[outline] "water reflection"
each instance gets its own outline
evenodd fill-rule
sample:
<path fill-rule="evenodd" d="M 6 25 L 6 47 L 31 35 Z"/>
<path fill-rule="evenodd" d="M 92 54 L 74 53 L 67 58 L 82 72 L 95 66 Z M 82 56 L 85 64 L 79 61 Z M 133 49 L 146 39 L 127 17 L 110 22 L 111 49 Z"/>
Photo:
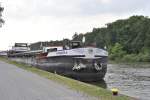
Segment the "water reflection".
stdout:
<path fill-rule="evenodd" d="M 101 81 L 93 82 L 87 82 L 90 84 L 95 85 L 102 88 L 107 89 L 107 85 L 105 80 L 99 80 Z"/>

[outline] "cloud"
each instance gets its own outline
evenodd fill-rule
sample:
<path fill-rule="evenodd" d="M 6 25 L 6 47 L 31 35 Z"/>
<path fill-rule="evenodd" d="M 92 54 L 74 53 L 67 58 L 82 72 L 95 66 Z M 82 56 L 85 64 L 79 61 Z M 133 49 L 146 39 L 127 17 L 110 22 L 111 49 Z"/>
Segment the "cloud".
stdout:
<path fill-rule="evenodd" d="M 40 41 L 59 40 L 65 38 L 71 38 L 75 31 L 76 32 L 81 33 L 85 33 L 92 30 L 93 27 L 99 27 L 103 26 L 107 23 L 114 21 L 118 19 L 126 18 L 134 14 L 141 14 L 146 15 L 150 14 L 149 11 L 150 7 L 148 5 L 150 2 L 149 0 L 2 0 L 2 5 L 5 9 L 3 13 L 4 18 L 5 22 L 5 25 L 0 29 L 2 38 L 0 40 L 0 47 L 2 48 L 6 48 L 11 44 L 15 43 L 16 42 L 33 42 Z"/>
<path fill-rule="evenodd" d="M 113 1 L 115 2 L 110 4 L 111 10 L 115 13 L 119 13 L 117 14 L 121 13 L 125 13 L 138 12 L 140 10 L 145 9 L 150 6 L 148 5 L 150 2 L 150 1 L 144 0 L 122 0 L 124 1 L 119 0 L 115 0 Z"/>
<path fill-rule="evenodd" d="M 105 14 L 110 14 L 115 15 L 113 14 L 118 15 L 122 14 L 135 13 L 139 11 L 139 10 L 143 10 L 147 8 L 148 7 L 150 6 L 148 5 L 150 2 L 150 1 L 144 0 L 101 0 L 101 3 L 100 0 L 94 0 L 94 2 L 91 2 L 91 0 L 87 0 L 82 6 L 79 6 L 82 8 L 80 8 L 82 12 L 82 14 L 92 16 L 92 15 Z"/>
<path fill-rule="evenodd" d="M 6 49 L 8 48 L 8 46 L 12 45 L 16 42 L 26 42 L 31 43 L 39 41 L 44 41 L 57 40 L 61 40 L 64 38 L 71 38 L 75 32 L 80 33 L 85 33 L 89 31 L 92 31 L 93 27 L 100 27 L 106 25 L 104 24 L 115 20 L 119 17 L 115 16 L 107 15 L 99 15 L 99 16 L 81 17 L 77 18 L 75 17 L 67 18 L 63 18 L 51 17 L 47 16 L 33 17 L 29 19 L 20 20 L 15 19 L 11 19 L 7 20 L 6 21 L 5 25 L 0 29 L 1 31 L 1 36 L 4 37 L 0 39 L 0 47 Z"/>
<path fill-rule="evenodd" d="M 83 16 L 93 16 L 103 14 L 119 14 L 117 15 L 123 14 L 135 12 L 142 10 L 147 8 L 150 1 L 146 0 L 10 0 L 7 2 L 7 6 L 6 10 L 8 7 L 9 16 L 11 16 L 15 18 L 26 18 L 34 16 L 51 16 L 58 17 Z"/>

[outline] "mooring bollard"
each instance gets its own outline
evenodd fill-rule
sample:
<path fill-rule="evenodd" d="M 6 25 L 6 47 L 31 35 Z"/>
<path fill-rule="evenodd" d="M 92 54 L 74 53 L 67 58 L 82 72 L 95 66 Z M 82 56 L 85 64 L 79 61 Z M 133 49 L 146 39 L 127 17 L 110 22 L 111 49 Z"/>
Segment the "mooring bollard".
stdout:
<path fill-rule="evenodd" d="M 116 96 L 118 95 L 118 89 L 116 88 L 112 88 L 111 90 L 113 95 Z"/>

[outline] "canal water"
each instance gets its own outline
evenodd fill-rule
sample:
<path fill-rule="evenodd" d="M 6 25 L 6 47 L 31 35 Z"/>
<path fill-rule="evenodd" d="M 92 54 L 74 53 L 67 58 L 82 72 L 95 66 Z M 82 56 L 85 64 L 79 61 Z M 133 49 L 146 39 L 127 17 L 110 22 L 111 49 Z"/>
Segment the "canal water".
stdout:
<path fill-rule="evenodd" d="M 106 81 L 102 82 L 105 85 L 101 85 L 105 88 L 109 89 L 114 88 L 118 88 L 120 93 L 123 94 L 134 97 L 139 98 L 141 100 L 150 100 L 150 64 L 143 64 L 130 65 L 120 64 L 109 64 L 108 66 L 108 70 L 104 80 Z"/>

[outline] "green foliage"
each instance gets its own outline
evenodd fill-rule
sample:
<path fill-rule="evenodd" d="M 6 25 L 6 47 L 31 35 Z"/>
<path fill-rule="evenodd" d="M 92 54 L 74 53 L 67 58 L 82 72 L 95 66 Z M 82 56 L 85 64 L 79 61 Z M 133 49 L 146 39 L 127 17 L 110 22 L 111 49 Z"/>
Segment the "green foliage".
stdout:
<path fill-rule="evenodd" d="M 72 40 L 75 41 L 82 41 L 82 39 L 84 35 L 81 33 L 79 35 L 75 32 L 76 33 L 72 36 Z"/>
<path fill-rule="evenodd" d="M 126 54 L 126 56 L 125 54 L 121 60 L 124 61 L 131 62 L 140 61 L 140 57 L 139 59 L 138 56 L 135 54 Z"/>
<path fill-rule="evenodd" d="M 110 59 L 115 60 L 122 58 L 126 53 L 127 52 L 123 51 L 123 46 L 121 44 L 117 43 L 115 43 L 115 44 L 112 48 L 110 52 Z"/>
<path fill-rule="evenodd" d="M 88 45 L 92 43 L 96 43 L 98 47 L 103 48 L 106 46 L 109 52 L 111 60 L 115 60 L 120 59 L 118 60 L 140 61 L 150 61 L 150 18 L 143 16 L 131 16 L 130 18 L 122 20 L 118 20 L 114 22 L 110 23 L 107 24 L 107 27 L 99 28 L 94 28 L 92 32 L 89 32 L 84 35 L 86 39 L 86 45 Z"/>
<path fill-rule="evenodd" d="M 3 6 L 2 8 L 0 4 L 0 27 L 1 27 L 4 22 L 4 21 L 1 17 L 2 17 L 2 13 L 4 9 Z"/>

